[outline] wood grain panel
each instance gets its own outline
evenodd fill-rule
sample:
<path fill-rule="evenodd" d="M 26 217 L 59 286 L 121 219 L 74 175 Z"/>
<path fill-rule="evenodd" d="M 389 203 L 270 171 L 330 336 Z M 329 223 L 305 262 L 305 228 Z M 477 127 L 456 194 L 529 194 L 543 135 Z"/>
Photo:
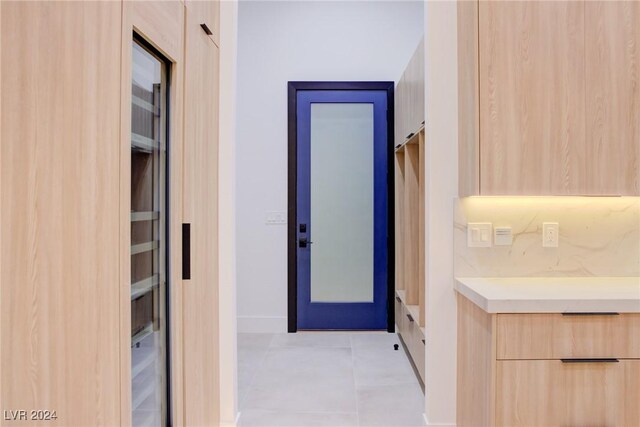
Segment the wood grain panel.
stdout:
<path fill-rule="evenodd" d="M 640 379 L 640 360 L 625 360 L 618 363 L 564 363 L 558 360 L 522 360 L 518 361 L 498 361 L 497 366 L 497 393 L 496 426 L 625 426 L 638 425 L 640 421 L 637 408 L 639 399 Z"/>
<path fill-rule="evenodd" d="M 119 183 L 121 2 L 12 2 L 2 1 L 1 5 L 1 132 L 0 247 L 0 317 L 0 358 L 1 362 L 0 399 L 2 409 L 48 409 L 57 411 L 57 420 L 45 424 L 64 426 L 78 425 L 111 426 L 120 424 L 119 279 Z M 24 421 L 13 423 L 3 419 L 2 425 L 26 425 Z"/>
<path fill-rule="evenodd" d="M 640 358 L 640 314 L 569 316 L 558 314 L 497 314 L 497 358 L 502 359 L 549 359 L 572 358 Z"/>
<path fill-rule="evenodd" d="M 399 94 L 403 108 L 403 117 L 404 141 L 410 133 L 416 134 L 421 127 L 424 120 L 424 89 L 424 41 L 421 40 L 414 52 L 403 74 L 402 78 L 404 85 L 404 91 Z"/>
<path fill-rule="evenodd" d="M 486 195 L 558 195 L 587 193 L 587 166 L 585 158 L 585 89 L 584 2 L 556 1 L 552 2 L 479 2 L 480 165 L 481 194 Z"/>
<path fill-rule="evenodd" d="M 468 299 L 458 294 L 457 297 L 458 327 L 457 342 L 457 426 L 494 426 L 495 384 L 495 330 L 496 326 L 495 315 L 491 315 L 485 312 Z"/>
<path fill-rule="evenodd" d="M 405 145 L 404 196 L 404 240 L 404 276 L 406 303 L 409 305 L 418 305 L 419 295 L 419 195 L 420 190 L 418 178 L 419 176 L 419 148 L 417 143 L 418 135 Z"/>
<path fill-rule="evenodd" d="M 396 147 L 404 142 L 406 138 L 408 126 L 407 125 L 407 112 L 406 103 L 407 91 L 406 87 L 407 83 L 403 75 L 398 82 L 395 89 L 394 98 L 394 116 L 395 114 L 394 127 L 395 138 L 394 145 Z"/>
<path fill-rule="evenodd" d="M 395 288 L 398 290 L 405 290 L 405 274 L 404 261 L 405 255 L 404 232 L 404 195 L 405 153 L 403 148 L 395 153 L 394 159 L 395 163 Z"/>
<path fill-rule="evenodd" d="M 480 160 L 479 152 L 480 148 L 479 125 L 479 87 L 478 42 L 478 1 L 457 1 L 458 24 L 457 28 L 458 42 L 458 149 L 459 175 L 459 197 L 476 195 L 480 194 L 480 178 L 479 174 Z"/>
<path fill-rule="evenodd" d="M 219 362 L 218 345 L 219 339 L 218 308 L 218 134 L 219 50 L 200 26 L 200 21 L 187 10 L 186 25 L 185 99 L 184 168 L 184 221 L 191 224 L 191 280 L 183 281 L 184 291 L 184 390 L 185 426 L 211 426 L 219 424 Z"/>
<path fill-rule="evenodd" d="M 216 45 L 219 46 L 220 34 L 220 1 L 202 0 L 186 0 L 185 4 L 188 11 L 195 21 L 194 23 L 203 24 L 204 22 L 211 31 L 213 33 L 209 36 Z"/>
<path fill-rule="evenodd" d="M 169 273 L 171 337 L 171 380 L 172 421 L 175 426 L 184 426 L 183 361 L 183 324 L 182 320 L 183 306 L 181 279 L 182 253 L 181 241 L 182 207 L 183 134 L 184 6 L 179 0 L 168 1 L 123 2 L 121 45 L 122 58 L 121 77 L 122 84 L 120 98 L 121 104 L 120 167 L 120 244 L 124 249 L 129 247 L 131 236 L 130 216 L 131 208 L 131 95 L 132 43 L 134 31 L 145 39 L 171 61 L 169 136 L 168 167 L 169 215 L 168 219 L 169 235 Z M 120 374 L 121 392 L 121 426 L 131 425 L 131 337 L 129 327 L 131 321 L 130 292 L 131 257 L 128 249 L 121 253 L 120 263 L 121 303 L 120 320 L 121 327 L 120 346 L 121 370 Z"/>
<path fill-rule="evenodd" d="M 425 210 L 426 202 L 426 192 L 425 169 L 426 161 L 425 132 L 423 128 L 419 134 L 419 189 L 418 240 L 418 264 L 419 268 L 418 275 L 418 294 L 419 316 L 419 325 L 424 328 L 425 324 L 426 281 L 426 261 L 425 257 L 426 249 L 426 228 L 425 224 L 426 216 Z"/>
<path fill-rule="evenodd" d="M 586 177 L 590 194 L 640 195 L 640 1 L 618 1 L 614 2 L 590 1 L 585 3 L 586 39 L 586 109 L 587 166 L 589 173 Z"/>

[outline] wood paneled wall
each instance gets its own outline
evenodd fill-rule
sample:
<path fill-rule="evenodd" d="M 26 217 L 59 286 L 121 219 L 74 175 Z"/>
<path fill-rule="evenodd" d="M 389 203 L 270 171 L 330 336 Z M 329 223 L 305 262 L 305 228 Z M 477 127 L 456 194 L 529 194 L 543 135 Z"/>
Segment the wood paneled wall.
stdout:
<path fill-rule="evenodd" d="M 119 264 L 121 249 L 119 238 L 119 206 L 121 23 L 122 4 L 118 2 L 4 2 L 0 4 L 2 24 L 1 119 L 1 172 L 0 310 L 2 318 L 0 334 L 2 377 L 0 384 L 0 401 L 3 410 L 34 409 L 56 410 L 57 420 L 46 424 L 63 426 L 78 425 L 112 426 L 120 424 L 120 375 L 119 320 L 120 313 Z M 2 419 L 3 426 L 15 424 Z"/>
<path fill-rule="evenodd" d="M 219 425 L 219 411 L 217 293 L 217 167 L 219 3 L 170 1 L 52 2 L 0 1 L 0 237 L 0 410 L 38 409 L 55 410 L 58 418 L 47 425 L 127 426 L 131 424 L 130 246 L 131 178 L 131 50 L 134 31 L 145 39 L 171 61 L 170 110 L 169 203 L 171 322 L 171 380 L 173 425 Z M 193 223 L 192 260 L 193 280 L 182 282 L 181 223 Z M 204 22 L 214 33 L 206 36 L 201 26 Z M 14 424 L 1 418 L 1 425 Z"/>

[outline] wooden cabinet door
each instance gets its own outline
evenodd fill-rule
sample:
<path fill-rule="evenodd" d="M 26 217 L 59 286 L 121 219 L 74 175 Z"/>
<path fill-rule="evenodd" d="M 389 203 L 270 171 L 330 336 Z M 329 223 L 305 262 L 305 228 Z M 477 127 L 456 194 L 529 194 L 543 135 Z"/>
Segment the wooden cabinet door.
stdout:
<path fill-rule="evenodd" d="M 598 2 L 587 1 L 585 5 L 586 49 L 586 134 L 588 151 L 586 157 L 589 174 L 586 178 L 590 194 L 640 195 L 640 1 Z"/>
<path fill-rule="evenodd" d="M 183 281 L 184 375 L 184 401 L 185 425 L 209 426 L 218 425 L 219 411 L 218 296 L 218 123 L 219 65 L 219 50 L 200 26 L 200 20 L 187 10 L 185 35 L 186 39 L 185 59 L 184 164 L 184 222 L 191 225 L 191 279 Z"/>
<path fill-rule="evenodd" d="M 199 25 L 205 24 L 211 33 L 210 37 L 219 47 L 220 27 L 220 0 L 187 0 L 186 5 L 188 11 L 194 21 L 193 23 Z"/>
<path fill-rule="evenodd" d="M 640 381 L 640 360 L 622 360 L 618 363 L 564 363 L 559 360 L 497 361 L 496 392 L 496 426 L 628 426 L 640 424 L 640 414 L 638 408 Z"/>
<path fill-rule="evenodd" d="M 0 425 L 120 426 L 120 350 L 119 346 L 120 310 L 119 266 L 121 253 L 119 203 L 121 26 L 122 6 L 119 2 L 4 2 L 0 3 L 1 24 L 0 215 L 0 411 L 26 410 L 27 419 L 13 422 L 3 412 Z M 58 419 L 40 422 L 31 419 L 28 410 L 54 410 Z"/>
<path fill-rule="evenodd" d="M 539 195 L 586 194 L 585 127 L 584 2 L 559 1 L 555 2 L 479 2 L 480 168 L 480 193 L 484 195 Z"/>

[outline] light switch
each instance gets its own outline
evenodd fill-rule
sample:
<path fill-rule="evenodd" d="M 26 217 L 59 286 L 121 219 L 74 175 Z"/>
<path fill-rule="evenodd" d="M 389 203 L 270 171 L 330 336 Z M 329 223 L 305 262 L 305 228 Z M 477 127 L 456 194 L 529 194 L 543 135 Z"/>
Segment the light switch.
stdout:
<path fill-rule="evenodd" d="M 494 227 L 494 246 L 511 246 L 513 242 L 512 228 L 507 226 L 500 227 Z"/>
<path fill-rule="evenodd" d="M 287 222 L 287 217 L 286 212 L 278 211 L 272 211 L 266 213 L 266 218 L 265 223 L 268 225 L 277 225 L 286 224 Z"/>
<path fill-rule="evenodd" d="M 559 223 L 545 222 L 543 223 L 542 240 L 542 247 L 559 247 Z"/>
<path fill-rule="evenodd" d="M 467 223 L 467 241 L 468 247 L 492 247 L 492 223 Z"/>

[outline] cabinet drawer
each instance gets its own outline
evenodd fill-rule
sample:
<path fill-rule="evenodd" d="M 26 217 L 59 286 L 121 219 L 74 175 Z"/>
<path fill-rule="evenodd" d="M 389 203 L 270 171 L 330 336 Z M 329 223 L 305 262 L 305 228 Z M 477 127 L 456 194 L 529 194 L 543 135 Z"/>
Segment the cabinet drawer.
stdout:
<path fill-rule="evenodd" d="M 407 333 L 403 337 L 408 348 L 413 362 L 417 369 L 422 381 L 424 381 L 425 359 L 425 344 L 423 343 L 424 335 L 418 323 L 418 319 L 414 319 L 414 321 L 409 321 L 407 325 Z"/>
<path fill-rule="evenodd" d="M 612 363 L 564 363 L 559 360 L 510 360 L 497 362 L 496 389 L 496 426 L 640 426 L 640 360 L 623 360 Z"/>
<path fill-rule="evenodd" d="M 572 315 L 552 314 L 498 314 L 497 319 L 497 359 L 550 359 L 573 358 L 640 358 L 640 314 L 622 314 L 618 315 L 604 314 L 593 315 L 589 314 Z"/>

